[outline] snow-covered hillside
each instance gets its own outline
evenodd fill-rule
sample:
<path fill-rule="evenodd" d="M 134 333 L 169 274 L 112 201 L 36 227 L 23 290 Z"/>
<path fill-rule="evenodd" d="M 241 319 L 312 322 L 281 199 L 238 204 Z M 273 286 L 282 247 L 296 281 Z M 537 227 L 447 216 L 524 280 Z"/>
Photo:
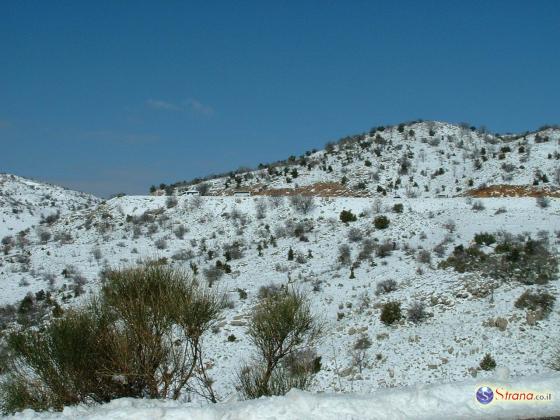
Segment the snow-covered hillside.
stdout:
<path fill-rule="evenodd" d="M 253 171 L 239 170 L 224 176 L 192 184 L 175 184 L 175 189 L 180 194 L 186 190 L 200 187 L 205 184 L 210 194 L 227 195 L 236 190 L 249 190 L 256 194 L 288 194 L 296 191 L 318 195 L 359 196 L 383 195 L 415 197 L 456 196 L 483 185 L 533 185 L 558 187 L 560 183 L 560 129 L 549 128 L 536 132 L 519 135 L 495 135 L 468 127 L 439 122 L 429 121 L 373 129 L 367 133 L 344 138 L 337 142 L 328 144 L 325 150 L 307 152 L 303 155 L 267 165 L 260 165 L 260 169 Z M 315 186 L 315 192 L 310 191 L 309 186 Z"/>
<path fill-rule="evenodd" d="M 556 309 L 546 318 L 537 322 L 529 318 L 526 310 L 515 308 L 514 303 L 524 291 L 536 289 L 516 281 L 497 283 L 476 273 L 461 273 L 436 267 L 457 246 L 471 243 L 475 232 L 502 231 L 546 239 L 557 250 L 559 241 L 555 231 L 560 230 L 560 204 L 555 199 L 545 208 L 538 207 L 534 198 L 490 198 L 479 201 L 468 198 L 412 199 L 326 198 L 314 200 L 314 207 L 304 214 L 285 198 L 179 197 L 178 202 L 168 198 L 136 196 L 113 199 L 89 212 L 65 215 L 50 227 L 53 237 L 63 238 L 69 232 L 71 241 L 36 241 L 27 247 L 29 258 L 21 262 L 15 249 L 2 258 L 0 293 L 3 303 L 14 303 L 31 291 L 50 290 L 60 303 L 73 302 L 75 296 L 99 287 L 99 274 L 104 268 L 135 265 L 148 258 L 165 258 L 167 263 L 191 271 L 195 265 L 200 279 L 214 281 L 213 287 L 227 294 L 232 303 L 216 331 L 206 338 L 219 395 L 224 398 L 232 392 L 240 359 L 249 359 L 252 351 L 245 334 L 247 317 L 257 298 L 260 288 L 273 284 L 291 284 L 303 290 L 311 300 L 315 311 L 328 324 L 327 333 L 316 352 L 322 356 L 323 368 L 317 376 L 314 390 L 349 391 L 369 391 L 380 388 L 462 379 L 472 375 L 485 375 L 477 367 L 485 353 L 491 353 L 499 366 L 506 366 L 516 375 L 546 372 L 560 325 L 560 315 Z M 403 320 L 392 326 L 384 325 L 379 318 L 381 305 L 389 301 L 400 301 L 404 310 L 421 301 L 427 308 L 428 318 L 421 324 Z M 372 343 L 362 367 L 356 365 L 352 349 L 356 339 L 366 335 Z M 213 270 L 226 250 L 231 254 L 231 275 Z M 391 220 L 388 229 L 374 229 L 373 220 L 382 213 Z M 351 210 L 358 220 L 347 224 L 338 220 L 341 210 Z M 558 296 L 558 282 L 551 282 L 538 288 Z M 378 284 L 392 279 L 396 283 L 385 292 Z M 394 204 L 403 204 L 403 213 L 394 213 Z M 287 261 L 290 247 L 294 252 L 294 261 Z M 244 299 L 240 290 L 246 291 L 248 296 Z"/>
<path fill-rule="evenodd" d="M 9 235 L 15 236 L 19 232 L 38 224 L 44 218 L 54 215 L 58 212 L 64 214 L 98 204 L 100 200 L 91 195 L 66 189 L 58 186 L 47 184 L 8 174 L 0 174 L 0 238 Z"/>
<path fill-rule="evenodd" d="M 59 209 L 61 216 L 30 230 L 23 241 L 1 245 L 0 264 L 0 327 L 9 328 L 14 320 L 26 328 L 48 319 L 53 310 L 79 304 L 100 288 L 102 273 L 108 268 L 135 266 L 151 259 L 186 271 L 206 286 L 226 295 L 230 303 L 215 328 L 204 337 L 209 369 L 219 400 L 233 399 L 239 366 L 255 355 L 247 334 L 248 319 L 263 289 L 288 285 L 305 293 L 315 314 L 325 323 L 324 335 L 314 350 L 321 358 L 321 370 L 315 375 L 311 391 L 368 393 L 376 390 L 470 379 L 482 383 L 493 374 L 479 366 L 487 353 L 513 376 L 551 374 L 550 362 L 558 351 L 560 323 L 557 256 L 560 244 L 560 199 L 554 197 L 557 184 L 560 130 L 549 129 L 536 133 L 501 138 L 445 123 L 419 123 L 375 131 L 304 156 L 305 160 L 271 166 L 262 170 L 204 181 L 210 186 L 208 196 L 188 196 L 180 193 L 189 186 L 180 186 L 176 196 L 124 196 L 102 202 L 92 197 L 6 175 L 2 179 L 3 234 L 13 236 Z M 465 193 L 484 184 L 527 187 L 520 197 L 483 197 Z M 388 302 L 400 306 L 402 314 L 395 322 L 383 322 L 379 317 Z M 244 198 L 230 196 L 237 189 L 250 189 L 255 194 Z M 528 193 L 539 195 L 544 185 L 550 198 L 524 196 Z M 291 190 L 313 197 L 288 194 Z"/>

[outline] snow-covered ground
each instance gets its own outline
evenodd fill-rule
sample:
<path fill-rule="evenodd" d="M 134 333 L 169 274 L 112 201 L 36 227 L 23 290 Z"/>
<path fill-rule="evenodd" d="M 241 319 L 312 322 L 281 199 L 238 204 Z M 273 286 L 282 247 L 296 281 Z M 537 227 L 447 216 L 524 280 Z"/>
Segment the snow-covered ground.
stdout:
<path fill-rule="evenodd" d="M 100 288 L 100 272 L 109 267 L 125 267 L 160 258 L 206 282 L 209 271 L 229 248 L 235 255 L 228 263 L 233 271 L 214 281 L 213 290 L 226 294 L 230 302 L 214 330 L 205 336 L 205 352 L 220 401 L 233 398 L 239 366 L 254 355 L 246 333 L 247 322 L 262 286 L 288 284 L 306 293 L 314 312 L 325 324 L 325 334 L 316 349 L 323 367 L 315 377 L 310 391 L 330 393 L 375 393 L 376 399 L 356 396 L 322 397 L 293 392 L 286 397 L 207 408 L 190 412 L 211 418 L 231 409 L 232 418 L 243 418 L 244 410 L 284 410 L 287 418 L 297 418 L 297 410 L 309 407 L 309 419 L 340 404 L 342 417 L 360 418 L 350 407 L 371 407 L 395 394 L 394 409 L 400 408 L 429 383 L 430 400 L 423 409 L 430 410 L 442 383 L 471 380 L 470 385 L 456 385 L 457 398 L 472 398 L 472 384 L 483 382 L 493 374 L 478 368 L 483 355 L 490 353 L 500 369 L 508 369 L 513 378 L 533 374 L 552 386 L 548 364 L 559 344 L 560 316 L 557 302 L 546 319 L 531 321 L 526 310 L 513 305 L 526 290 L 543 290 L 558 298 L 558 281 L 533 287 L 515 281 L 495 282 L 476 273 L 459 273 L 437 267 L 459 245 L 468 246 L 476 233 L 500 231 L 546 239 L 556 253 L 560 243 L 560 199 L 551 198 L 547 206 L 541 206 L 531 197 L 473 199 L 461 196 L 467 189 L 484 183 L 530 185 L 539 177 L 539 185 L 555 185 L 559 129 L 502 139 L 444 123 L 424 123 L 406 127 L 401 134 L 396 127 L 361 138 L 361 143 L 382 135 L 387 142 L 362 148 L 357 141 L 334 146 L 334 152 L 318 151 L 307 157 L 317 165 L 298 167 L 298 178 L 288 183 L 285 176 L 267 175 L 260 170 L 242 179 L 240 188 L 264 184 L 269 189 L 347 179 L 349 187 L 366 181 L 368 197 L 315 197 L 310 211 L 298 210 L 288 198 L 256 196 L 241 198 L 227 196 L 237 183 L 230 180 L 229 190 L 223 190 L 227 177 L 210 181 L 213 196 L 189 197 L 124 196 L 103 202 L 90 196 L 6 175 L 0 177 L 0 235 L 16 236 L 20 230 L 29 228 L 25 243 L 16 243 L 0 251 L 0 305 L 17 304 L 28 294 L 46 290 L 64 307 L 78 304 Z M 381 306 L 388 301 L 400 301 L 404 314 L 416 301 L 424 304 L 429 317 L 417 324 L 405 318 L 389 327 L 380 321 Z M 170 402 L 142 402 L 138 417 L 159 413 L 181 416 L 182 409 Z M 353 345 L 364 336 L 373 342 L 359 367 L 356 362 Z M 137 403 L 122 399 L 106 406 L 117 416 L 123 406 L 135 407 Z M 376 295 L 377 286 L 386 279 L 396 281 L 396 290 Z M 383 214 L 391 220 L 387 229 L 375 229 L 373 220 Z M 350 210 L 358 219 L 346 225 L 338 219 L 342 210 Z M 362 254 L 369 241 L 375 248 L 388 243 L 384 257 L 372 249 L 364 258 Z M 60 208 L 60 219 L 40 226 L 41 217 L 50 215 Z M 398 173 L 405 151 L 411 164 L 406 175 Z M 343 246 L 348 246 L 348 262 L 339 260 Z M 511 147 L 501 159 L 501 142 Z M 104 408 L 81 414 L 105 415 Z M 394 204 L 402 204 L 403 212 L 394 212 Z M 288 261 L 288 249 L 294 250 L 294 260 Z M 483 161 L 481 169 L 473 167 L 476 159 Z M 415 388 L 394 392 L 405 385 Z M 381 156 L 371 150 L 381 146 Z M 388 193 L 376 192 L 379 185 Z M 433 175 L 442 166 L 443 174 Z"/>
<path fill-rule="evenodd" d="M 38 224 L 42 217 L 46 217 L 57 212 L 66 213 L 98 204 L 101 200 L 91 195 L 66 189 L 59 186 L 51 185 L 8 174 L 0 174 L 0 238 L 10 235 L 15 235 L 19 232 Z"/>
<path fill-rule="evenodd" d="M 388 229 L 376 230 L 373 226 L 374 200 L 366 198 L 339 198 L 315 199 L 316 207 L 306 215 L 298 214 L 286 199 L 215 197 L 179 197 L 176 207 L 166 208 L 166 197 L 135 197 L 114 198 L 89 213 L 64 215 L 52 228 L 53 234 L 71 232 L 72 242 L 64 244 L 55 241 L 29 244 L 30 259 L 27 265 L 16 262 L 17 249 L 3 258 L 0 293 L 3 303 L 12 303 L 39 289 L 54 290 L 62 301 L 78 301 L 99 287 L 99 272 L 105 267 L 131 266 L 147 258 L 167 258 L 170 264 L 191 271 L 191 262 L 197 265 L 200 278 L 204 279 L 204 269 L 214 267 L 217 259 L 225 261 L 222 255 L 226 244 L 240 242 L 243 257 L 229 261 L 233 273 L 224 275 L 212 287 L 228 295 L 233 307 L 225 311 L 218 330 L 206 338 L 208 353 L 214 367 L 209 371 L 221 379 L 215 384 L 220 397 L 225 398 L 232 393 L 239 362 L 251 358 L 252 350 L 245 333 L 247 319 L 262 285 L 289 283 L 305 291 L 311 300 L 315 312 L 327 325 L 326 333 L 317 350 L 324 368 L 318 373 L 313 390 L 369 392 L 381 388 L 461 379 L 486 373 L 475 370 L 483 356 L 490 352 L 500 366 L 506 366 L 515 376 L 546 372 L 560 328 L 560 317 L 557 309 L 535 325 L 527 325 L 525 311 L 514 307 L 514 302 L 524 291 L 535 287 L 513 282 L 503 284 L 496 289 L 493 298 L 476 296 L 488 280 L 471 273 L 463 274 L 436 268 L 441 259 L 432 250 L 447 237 L 444 259 L 459 244 L 467 245 L 477 232 L 502 230 L 514 233 L 528 232 L 534 237 L 544 230 L 554 247 L 558 247 L 554 231 L 560 229 L 560 203 L 554 199 L 546 209 L 538 207 L 533 198 L 501 198 L 483 199 L 484 210 L 473 211 L 473 201 L 465 198 L 417 199 L 384 199 L 379 210 L 391 220 Z M 366 238 L 394 243 L 397 249 L 384 258 L 373 256 L 374 265 L 365 260 L 354 270 L 355 279 L 350 279 L 350 266 L 338 262 L 339 247 L 347 243 L 354 262 Z M 379 320 L 380 303 L 398 300 L 405 311 L 414 301 L 424 302 L 431 316 L 423 324 L 404 321 L 388 327 Z M 354 364 L 350 352 L 355 340 L 365 334 L 374 342 L 361 373 Z M 86 294 L 71 300 L 73 280 L 60 274 L 71 264 L 86 281 Z M 387 294 L 376 295 L 376 284 L 387 279 L 396 280 L 397 289 Z M 337 218 L 344 208 L 362 216 L 355 222 L 345 225 Z M 132 218 L 158 208 L 159 215 L 151 221 L 134 224 Z M 299 222 L 307 225 L 304 242 L 290 233 Z M 495 318 L 505 318 L 508 324 L 503 331 L 488 323 Z M 430 250 L 431 262 L 418 262 L 419 249 Z M 557 281 L 540 287 L 558 295 Z M 257 209 L 263 201 L 266 205 L 265 217 L 257 219 Z M 258 245 L 269 241 L 271 235 L 276 237 L 276 248 L 269 242 L 259 254 Z M 405 206 L 402 214 L 390 210 L 397 201 Z M 181 225 L 187 230 L 182 240 L 174 234 Z M 353 242 L 348 238 L 351 230 L 364 238 Z M 294 261 L 287 260 L 290 247 L 296 255 Z M 237 289 L 244 289 L 249 296 L 242 300 Z M 44 272 L 54 280 L 49 287 Z M 214 257 L 209 259 L 208 250 L 214 251 Z M 237 340 L 227 341 L 232 333 Z"/>
<path fill-rule="evenodd" d="M 384 419 L 388 420 L 411 419 L 419 420 L 478 419 L 515 419 L 560 416 L 560 399 L 557 394 L 560 387 L 560 374 L 512 378 L 503 376 L 481 381 L 472 380 L 455 383 L 426 385 L 379 391 L 369 394 L 315 394 L 294 389 L 282 397 L 273 397 L 241 402 L 228 402 L 198 407 L 174 401 L 123 399 L 114 400 L 105 405 L 68 407 L 61 413 L 38 413 L 28 410 L 15 416 L 19 419 L 75 418 L 84 419 L 143 419 L 226 420 L 285 420 L 308 419 L 335 420 Z M 489 404 L 481 404 L 476 398 L 477 390 L 482 386 L 491 387 L 494 397 Z M 537 394 L 546 398 L 550 395 L 552 399 L 536 402 Z M 511 394 L 510 399 L 506 396 L 506 391 Z M 520 401 L 522 392 L 525 399 Z"/>

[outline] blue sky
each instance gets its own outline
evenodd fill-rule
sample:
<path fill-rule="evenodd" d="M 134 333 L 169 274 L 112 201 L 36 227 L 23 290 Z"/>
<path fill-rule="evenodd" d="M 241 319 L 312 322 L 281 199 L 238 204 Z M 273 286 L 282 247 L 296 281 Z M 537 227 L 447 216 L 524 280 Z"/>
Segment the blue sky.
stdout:
<path fill-rule="evenodd" d="M 0 1 L 0 170 L 56 183 L 105 196 L 115 192 L 145 193 L 151 184 L 168 183 L 283 158 L 322 146 L 328 141 L 365 131 L 371 127 L 420 118 L 486 125 L 491 131 L 510 132 L 534 129 L 546 123 L 560 124 L 560 2 L 556 1 L 247 1 L 14 1 Z"/>

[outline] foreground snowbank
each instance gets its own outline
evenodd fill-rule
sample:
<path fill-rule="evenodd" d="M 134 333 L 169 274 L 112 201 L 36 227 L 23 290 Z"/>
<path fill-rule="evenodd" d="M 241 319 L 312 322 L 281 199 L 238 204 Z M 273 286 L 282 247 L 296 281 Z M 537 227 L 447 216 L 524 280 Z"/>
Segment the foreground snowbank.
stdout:
<path fill-rule="evenodd" d="M 396 389 L 388 389 L 369 394 L 314 394 L 292 389 L 285 397 L 273 397 L 250 401 L 224 403 L 195 407 L 174 401 L 142 400 L 127 398 L 115 400 L 105 405 L 88 407 L 84 406 L 67 408 L 61 413 L 38 413 L 28 410 L 17 415 L 18 419 L 39 418 L 44 419 L 60 417 L 87 419 L 194 419 L 208 420 L 221 419 L 233 420 L 270 419 L 438 419 L 520 418 L 551 416 L 560 416 L 560 374 L 550 374 L 507 379 L 507 372 L 499 372 L 496 377 L 448 384 L 426 385 Z M 551 400 L 543 402 L 529 401 L 504 401 L 506 392 L 513 393 L 530 392 L 551 395 Z M 483 386 L 489 386 L 494 392 L 494 400 L 485 406 L 476 400 L 476 391 Z"/>

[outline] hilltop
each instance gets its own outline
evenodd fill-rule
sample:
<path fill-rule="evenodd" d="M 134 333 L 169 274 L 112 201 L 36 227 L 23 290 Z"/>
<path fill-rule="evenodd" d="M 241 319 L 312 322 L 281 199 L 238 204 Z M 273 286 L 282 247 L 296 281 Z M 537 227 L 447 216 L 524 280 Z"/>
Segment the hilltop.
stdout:
<path fill-rule="evenodd" d="M 257 170 L 242 169 L 225 174 L 171 185 L 166 190 L 181 195 L 185 190 L 195 188 L 209 195 L 230 195 L 237 190 L 244 190 L 259 195 L 283 195 L 300 194 L 322 196 L 389 196 L 433 198 L 439 196 L 451 197 L 465 195 L 478 188 L 503 185 L 530 186 L 529 190 L 551 189 L 556 191 L 560 183 L 560 154 L 559 150 L 560 128 L 545 128 L 531 133 L 502 135 L 494 134 L 472 127 L 433 121 L 374 128 L 370 132 L 344 138 L 335 143 L 328 143 L 324 150 L 307 152 L 300 156 L 292 156 L 285 160 L 269 164 L 260 164 Z"/>

